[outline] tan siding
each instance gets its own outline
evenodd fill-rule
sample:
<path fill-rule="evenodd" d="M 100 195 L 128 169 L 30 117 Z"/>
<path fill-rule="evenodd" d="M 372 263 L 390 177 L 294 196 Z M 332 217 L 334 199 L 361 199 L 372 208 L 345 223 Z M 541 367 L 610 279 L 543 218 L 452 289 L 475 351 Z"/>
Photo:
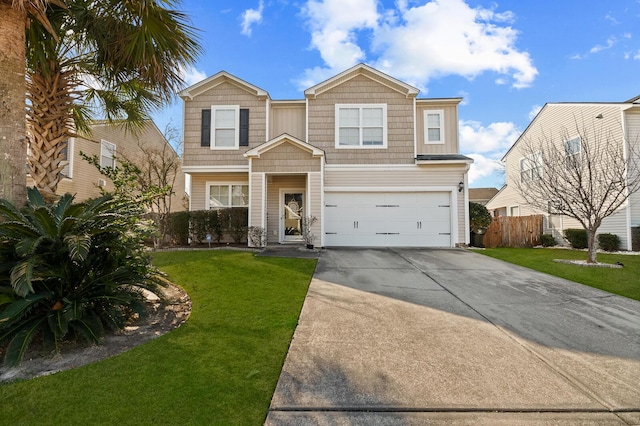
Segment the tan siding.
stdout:
<path fill-rule="evenodd" d="M 308 213 L 309 216 L 318 218 L 310 230 L 316 237 L 314 244 L 319 245 L 321 242 L 322 204 L 322 177 L 321 173 L 309 173 L 308 178 L 307 199 L 309 200 Z"/>
<path fill-rule="evenodd" d="M 248 183 L 248 173 L 198 173 L 196 174 L 192 174 L 191 187 L 191 210 L 193 211 L 205 209 L 206 203 L 205 196 L 206 198 L 206 182 L 216 182 L 227 183 L 231 182 Z"/>
<path fill-rule="evenodd" d="M 458 112 L 457 105 L 429 103 L 429 105 L 418 105 L 416 109 L 416 122 L 417 154 L 459 154 L 458 129 Z M 442 110 L 444 114 L 444 122 L 445 144 L 425 144 L 424 110 Z"/>
<path fill-rule="evenodd" d="M 308 142 L 325 151 L 327 164 L 410 164 L 414 163 L 413 104 L 413 99 L 406 97 L 394 90 L 371 79 L 362 75 L 351 79 L 323 93 L 316 98 L 309 100 Z M 387 103 L 388 143 L 388 149 L 335 149 L 335 105 L 340 103 L 356 104 L 377 103 Z"/>
<path fill-rule="evenodd" d="M 617 234 L 619 237 L 621 242 L 620 244 L 620 248 L 626 250 L 629 242 L 628 234 L 627 223 L 626 209 L 622 208 L 620 211 L 609 217 L 604 219 L 600 227 L 597 232 L 599 234 L 606 233 L 610 233 Z"/>
<path fill-rule="evenodd" d="M 459 182 L 462 180 L 465 166 L 445 165 L 439 166 L 422 166 L 410 167 L 399 169 L 391 169 L 382 171 L 374 169 L 367 169 L 355 171 L 349 170 L 329 169 L 325 170 L 325 186 L 346 186 L 367 187 L 390 186 L 446 186 L 457 187 Z"/>
<path fill-rule="evenodd" d="M 118 158 L 123 158 L 144 169 L 144 165 L 147 160 L 147 156 L 143 154 L 142 149 L 157 151 L 162 150 L 166 143 L 164 137 L 153 123 L 149 122 L 139 133 L 135 134 L 128 132 L 121 126 L 114 126 L 98 124 L 92 126 L 92 132 L 90 136 L 74 138 L 72 146 L 72 178 L 63 178 L 58 187 L 58 194 L 70 193 L 76 196 L 76 201 L 82 201 L 102 195 L 98 183 L 102 178 L 106 183 L 105 190 L 110 191 L 114 189 L 112 182 L 104 176 L 92 165 L 80 157 L 80 152 L 90 156 L 101 156 L 101 140 L 105 140 L 116 145 L 116 164 Z M 185 209 L 183 201 L 184 193 L 184 173 L 179 169 L 173 186 L 175 191 L 171 201 L 171 211 L 179 211 Z M 165 154 L 178 157 L 173 150 L 168 146 Z"/>
<path fill-rule="evenodd" d="M 302 175 L 275 175 L 267 177 L 267 239 L 268 243 L 279 243 L 280 214 L 280 189 L 300 189 L 304 190 L 306 187 L 306 176 Z"/>
<path fill-rule="evenodd" d="M 314 158 L 310 152 L 303 150 L 287 141 L 263 153 L 259 158 L 252 159 L 252 172 L 283 173 L 291 173 L 317 171 L 321 170 L 321 158 Z"/>
<path fill-rule="evenodd" d="M 626 114 L 627 136 L 628 143 L 632 145 L 632 151 L 636 156 L 640 158 L 640 110 L 633 109 Z M 632 194 L 629 201 L 629 205 L 631 210 L 631 225 L 640 226 L 640 192 Z M 640 171 L 636 171 L 636 173 L 640 173 Z M 640 159 L 636 161 L 640 162 Z"/>
<path fill-rule="evenodd" d="M 184 166 L 225 165 L 246 165 L 247 161 L 243 156 L 244 152 L 261 144 L 266 141 L 266 102 L 231 83 L 226 82 L 200 94 L 192 100 L 185 100 L 184 119 Z M 210 109 L 212 105 L 238 105 L 242 108 L 249 108 L 249 147 L 241 147 L 237 150 L 213 150 L 208 147 L 201 147 L 201 110 Z"/>
<path fill-rule="evenodd" d="M 270 112 L 270 132 L 269 139 L 273 139 L 285 133 L 304 141 L 306 137 L 306 120 L 305 116 L 306 110 L 306 104 L 288 104 L 282 105 L 278 104 L 272 105 Z"/>
<path fill-rule="evenodd" d="M 264 174 L 256 173 L 251 174 L 250 187 L 250 209 L 249 226 L 263 226 L 262 222 L 264 205 L 263 201 L 263 181 L 265 177 Z"/>

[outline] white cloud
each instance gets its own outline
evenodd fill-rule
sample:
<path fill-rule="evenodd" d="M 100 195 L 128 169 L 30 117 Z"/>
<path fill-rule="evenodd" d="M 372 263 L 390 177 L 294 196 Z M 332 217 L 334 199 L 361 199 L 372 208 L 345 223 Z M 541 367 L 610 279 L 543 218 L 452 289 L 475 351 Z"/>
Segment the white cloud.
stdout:
<path fill-rule="evenodd" d="M 534 119 L 540 111 L 542 108 L 542 106 L 540 105 L 534 105 L 531 110 L 528 114 L 528 117 L 530 121 Z"/>
<path fill-rule="evenodd" d="M 514 123 L 508 122 L 498 122 L 492 123 L 485 127 L 480 122 L 460 120 L 459 125 L 459 129 L 461 152 L 474 153 L 494 153 L 496 157 L 501 157 L 506 151 L 515 141 L 521 133 Z"/>
<path fill-rule="evenodd" d="M 466 154 L 475 161 L 471 166 L 468 175 L 469 184 L 472 184 L 479 179 L 493 175 L 503 169 L 498 159 L 491 158 L 487 157 L 480 154 Z"/>
<path fill-rule="evenodd" d="M 372 65 L 418 87 L 424 88 L 431 79 L 448 75 L 460 75 L 471 79 L 489 70 L 500 75 L 496 84 L 510 83 L 515 89 L 531 86 L 538 73 L 528 53 L 518 50 L 516 46 L 518 31 L 509 26 L 516 17 L 509 11 L 499 13 L 493 8 L 471 7 L 462 0 L 433 0 L 417 6 L 415 1 L 401 0 L 396 2 L 394 9 L 378 10 L 379 1 L 373 0 L 308 0 L 303 9 L 303 13 L 310 28 L 312 36 L 311 47 L 318 50 L 326 67 L 306 71 L 304 80 L 308 83 L 315 77 L 327 77 L 366 59 L 367 53 L 372 59 Z"/>
<path fill-rule="evenodd" d="M 461 120 L 459 124 L 460 132 L 461 153 L 474 159 L 469 172 L 469 184 L 482 178 L 499 173 L 502 168 L 500 160 L 515 141 L 521 133 L 514 123 L 506 122 L 498 122 L 492 123 L 485 127 L 480 122 L 474 121 L 467 121 Z"/>
<path fill-rule="evenodd" d="M 515 46 L 518 32 L 510 26 L 501 24 L 510 22 L 515 18 L 511 12 L 497 13 L 492 9 L 472 8 L 462 0 L 435 0 L 422 5 L 400 11 L 401 17 L 400 24 L 385 22 L 376 33 L 373 48 L 381 54 L 378 63 L 394 70 L 393 74 L 410 81 L 427 82 L 433 78 L 446 75 L 461 75 L 470 79 L 486 71 L 492 71 L 501 75 L 502 79 L 510 77 L 513 87 L 521 88 L 530 86 L 538 73 L 528 53 L 519 51 Z"/>
<path fill-rule="evenodd" d="M 197 69 L 193 67 L 189 67 L 188 69 L 181 67 L 180 71 L 182 78 L 186 83 L 187 87 L 197 83 L 203 80 L 207 77 L 206 73 Z"/>
<path fill-rule="evenodd" d="M 607 40 L 605 45 L 603 45 L 599 44 L 591 48 L 589 52 L 592 53 L 597 53 L 604 50 L 612 48 L 616 43 L 617 41 L 616 37 L 612 36 L 607 39 Z"/>
<path fill-rule="evenodd" d="M 377 27 L 379 18 L 376 0 L 309 0 L 303 8 L 302 12 L 311 31 L 311 48 L 318 50 L 326 66 L 305 70 L 305 74 L 298 84 L 305 89 L 314 84 L 365 60 L 365 51 L 358 45 L 357 32 L 361 30 L 373 29 Z"/>
<path fill-rule="evenodd" d="M 264 4 L 263 0 L 259 0 L 259 4 L 257 9 L 249 9 L 245 10 L 242 14 L 242 28 L 241 33 L 247 36 L 251 36 L 252 30 L 252 26 L 261 22 L 264 9 Z"/>

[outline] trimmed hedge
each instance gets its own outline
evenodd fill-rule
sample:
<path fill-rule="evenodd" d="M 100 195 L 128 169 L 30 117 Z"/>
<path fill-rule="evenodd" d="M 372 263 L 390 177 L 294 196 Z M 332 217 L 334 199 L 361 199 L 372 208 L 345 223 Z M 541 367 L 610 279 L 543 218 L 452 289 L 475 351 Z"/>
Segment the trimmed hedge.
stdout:
<path fill-rule="evenodd" d="M 588 247 L 587 237 L 587 233 L 585 229 L 567 229 L 563 232 L 565 237 L 569 242 L 572 248 L 579 249 L 584 249 Z"/>
<path fill-rule="evenodd" d="M 235 243 L 241 243 L 247 240 L 248 216 L 248 208 L 235 207 L 215 210 L 207 210 L 184 212 L 175 212 L 170 214 L 169 219 L 169 235 L 172 244 L 181 245 L 187 245 L 189 241 L 197 243 L 205 243 L 207 234 L 211 236 L 211 241 L 219 243 L 226 239 L 230 239 Z"/>
<path fill-rule="evenodd" d="M 557 245 L 557 242 L 553 236 L 554 235 L 548 234 L 542 234 L 540 239 L 542 247 L 552 247 Z"/>
<path fill-rule="evenodd" d="M 640 251 L 640 226 L 634 226 L 631 228 L 632 240 L 632 250 L 635 251 Z"/>
<path fill-rule="evenodd" d="M 610 252 L 619 250 L 621 241 L 618 235 L 609 233 L 602 233 L 597 236 L 599 247 L 601 249 Z"/>

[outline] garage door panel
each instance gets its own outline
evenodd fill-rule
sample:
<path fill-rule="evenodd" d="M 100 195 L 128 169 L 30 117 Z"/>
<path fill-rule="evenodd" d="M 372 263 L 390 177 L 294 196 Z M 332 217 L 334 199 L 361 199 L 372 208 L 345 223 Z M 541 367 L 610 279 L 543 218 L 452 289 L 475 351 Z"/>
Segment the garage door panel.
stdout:
<path fill-rule="evenodd" d="M 325 193 L 325 246 L 368 246 L 447 247 L 451 247 L 450 193 L 420 192 L 406 192 L 384 193 L 380 192 L 342 193 Z"/>

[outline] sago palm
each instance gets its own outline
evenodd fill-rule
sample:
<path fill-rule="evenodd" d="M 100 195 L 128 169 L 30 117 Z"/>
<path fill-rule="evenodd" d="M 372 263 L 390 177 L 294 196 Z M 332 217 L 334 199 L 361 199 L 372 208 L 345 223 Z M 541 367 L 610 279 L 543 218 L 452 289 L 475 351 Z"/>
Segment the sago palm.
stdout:
<path fill-rule="evenodd" d="M 152 110 L 168 101 L 183 84 L 181 73 L 194 62 L 201 49 L 196 40 L 195 30 L 187 24 L 187 16 L 173 9 L 175 2 L 168 0 L 149 1 L 91 0 L 66 0 L 66 8 L 52 7 L 48 9 L 47 16 L 58 36 L 58 40 L 50 36 L 39 22 L 27 30 L 27 64 L 28 121 L 31 147 L 30 167 L 36 185 L 45 196 L 52 197 L 61 178 L 60 173 L 66 164 L 63 153 L 66 141 L 77 132 L 88 133 L 90 119 L 97 117 L 113 121 L 123 120 L 135 126 L 143 124 Z"/>
<path fill-rule="evenodd" d="M 92 342 L 98 342 L 106 327 L 115 330 L 122 329 L 133 312 L 144 315 L 142 289 L 149 290 L 161 296 L 160 287 L 162 280 L 150 263 L 142 243 L 144 224 L 140 220 L 141 208 L 132 201 L 108 195 L 74 205 L 72 195 L 66 194 L 53 204 L 47 204 L 37 189 L 28 190 L 28 205 L 20 210 L 5 200 L 0 200 L 0 344 L 6 345 L 5 363 L 15 364 L 19 363 L 35 337 L 42 341 L 45 347 L 57 347 L 58 342 L 78 336 Z"/>

